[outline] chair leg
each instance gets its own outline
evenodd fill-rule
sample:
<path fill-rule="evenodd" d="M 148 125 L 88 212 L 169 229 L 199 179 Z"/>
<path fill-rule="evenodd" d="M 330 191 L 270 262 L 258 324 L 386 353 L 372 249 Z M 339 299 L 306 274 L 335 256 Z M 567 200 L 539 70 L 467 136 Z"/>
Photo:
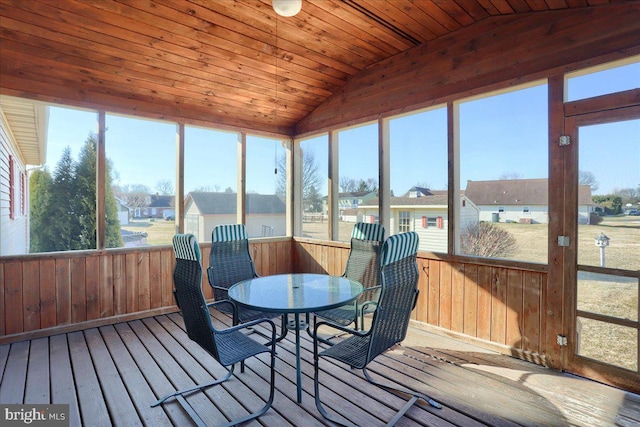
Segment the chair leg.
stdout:
<path fill-rule="evenodd" d="M 167 400 L 173 397 L 177 400 L 190 417 L 198 427 L 206 427 L 207 425 L 188 402 L 184 399 L 184 395 L 216 385 L 220 384 L 227 380 L 233 375 L 234 366 L 233 364 L 227 375 L 223 379 L 215 380 L 205 384 L 195 386 L 168 394 L 151 405 L 152 408 L 163 403 Z M 220 427 L 229 427 L 246 422 L 259 417 L 267 412 L 270 408 L 273 402 L 275 393 L 275 362 L 276 358 L 274 350 L 271 354 L 271 365 L 270 388 L 269 397 L 266 403 L 260 410 L 224 424 Z"/>
<path fill-rule="evenodd" d="M 386 426 L 392 426 L 401 419 L 404 415 L 417 401 L 421 399 L 427 402 L 431 406 L 437 409 L 442 409 L 442 405 L 437 402 L 425 394 L 404 388 L 396 387 L 387 384 L 383 384 L 374 380 L 369 374 L 366 367 L 362 369 L 365 377 L 369 382 L 379 387 L 387 390 L 396 394 L 400 393 L 411 397 L 400 411 L 398 411 L 394 417 L 389 422 Z"/>
<path fill-rule="evenodd" d="M 323 417 L 332 423 L 336 425 L 347 427 L 357 427 L 352 424 L 346 424 L 343 420 L 339 420 L 328 413 L 323 406 L 320 399 L 319 382 L 319 357 L 317 351 L 317 341 L 314 341 L 314 384 L 315 404 L 317 409 Z"/>
<path fill-rule="evenodd" d="M 151 407 L 157 406 L 163 403 L 167 400 L 173 397 L 177 398 L 193 392 L 202 390 L 206 388 L 220 384 L 229 379 L 233 374 L 233 370 L 234 366 L 232 366 L 225 377 L 221 379 L 211 381 L 207 383 L 194 386 L 180 390 L 174 392 L 166 395 L 151 405 Z"/>

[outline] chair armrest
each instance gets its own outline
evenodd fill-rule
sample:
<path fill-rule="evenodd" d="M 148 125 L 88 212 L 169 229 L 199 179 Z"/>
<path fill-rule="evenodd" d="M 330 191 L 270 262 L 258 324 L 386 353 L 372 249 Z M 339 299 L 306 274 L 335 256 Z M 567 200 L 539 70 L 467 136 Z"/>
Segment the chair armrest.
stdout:
<path fill-rule="evenodd" d="M 240 330 L 244 329 L 248 329 L 253 326 L 263 323 L 268 323 L 270 327 L 271 331 L 271 339 L 269 343 L 273 346 L 273 351 L 275 351 L 276 333 L 276 329 L 275 324 L 272 320 L 268 319 L 256 319 L 246 323 L 239 324 L 222 330 L 216 330 L 216 333 L 221 334 L 226 334 L 234 332 Z"/>
<path fill-rule="evenodd" d="M 378 302 L 376 301 L 365 301 L 357 305 L 357 307 L 360 313 L 362 313 L 370 306 L 374 307 L 375 308 L 378 304 Z"/>
<path fill-rule="evenodd" d="M 237 325 L 239 322 L 237 308 L 236 304 L 232 301 L 228 299 L 216 301 L 206 304 L 207 308 L 211 307 L 215 308 L 216 306 L 226 304 L 230 305 L 232 309 L 232 313 L 233 325 Z"/>
<path fill-rule="evenodd" d="M 370 333 L 367 331 L 358 331 L 348 327 L 335 323 L 328 321 L 322 321 L 316 323 L 314 328 L 313 337 L 315 342 L 317 339 L 317 335 L 318 329 L 322 326 L 326 326 L 337 329 L 344 332 L 352 335 L 365 336 Z"/>

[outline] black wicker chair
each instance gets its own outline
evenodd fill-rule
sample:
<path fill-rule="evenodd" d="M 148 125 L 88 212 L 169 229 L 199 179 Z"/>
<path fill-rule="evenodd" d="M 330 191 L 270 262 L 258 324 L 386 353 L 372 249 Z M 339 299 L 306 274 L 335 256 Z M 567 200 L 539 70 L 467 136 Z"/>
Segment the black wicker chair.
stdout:
<path fill-rule="evenodd" d="M 176 234 L 173 239 L 173 244 L 176 261 L 174 272 L 175 295 L 183 316 L 184 322 L 189 338 L 197 343 L 222 365 L 228 369 L 228 374 L 221 379 L 198 385 L 166 395 L 150 406 L 157 406 L 172 398 L 176 399 L 198 426 L 207 425 L 183 396 L 211 386 L 218 385 L 231 378 L 236 364 L 250 357 L 263 353 L 271 353 L 271 375 L 269 396 L 265 405 L 256 412 L 229 422 L 224 426 L 232 426 L 261 416 L 270 408 L 274 398 L 275 382 L 275 353 L 276 331 L 275 325 L 271 320 L 261 319 L 221 330 L 213 327 L 208 307 L 224 302 L 218 301 L 207 305 L 202 292 L 202 271 L 200 250 L 194 235 L 188 234 Z M 243 330 L 261 323 L 265 324 L 271 331 L 271 341 L 267 344 L 261 344 L 246 336 Z M 230 302 L 229 307 L 235 307 Z"/>
<path fill-rule="evenodd" d="M 354 303 L 346 305 L 333 309 L 316 312 L 313 316 L 346 326 L 353 323 L 356 330 L 364 328 L 364 315 L 373 312 L 377 303 L 380 290 L 380 270 L 379 257 L 385 232 L 384 226 L 378 224 L 356 223 L 352 231 L 351 240 L 351 247 L 343 276 L 362 283 L 364 290 Z M 331 344 L 330 340 L 323 338 L 318 338 L 323 342 Z"/>
<path fill-rule="evenodd" d="M 249 249 L 248 235 L 243 224 L 216 225 L 212 232 L 212 242 L 207 273 L 209 283 L 213 289 L 215 301 L 223 301 L 228 300 L 228 288 L 238 282 L 258 277 Z M 234 324 L 248 322 L 258 319 L 272 319 L 281 315 L 281 335 L 276 339 L 280 341 L 287 333 L 285 316 L 277 313 L 257 311 L 238 306 L 233 319 Z M 233 314 L 229 304 L 220 304 L 217 309 L 229 315 Z"/>
<path fill-rule="evenodd" d="M 365 332 L 350 329 L 338 324 L 327 322 L 319 322 L 315 325 L 314 336 L 318 337 L 318 330 L 325 325 L 351 334 L 347 339 L 319 352 L 318 339 L 314 339 L 314 383 L 316 407 L 325 418 L 337 424 L 346 425 L 328 413 L 321 404 L 319 389 L 319 357 L 326 357 L 335 359 L 357 369 L 362 369 L 365 377 L 368 381 L 387 390 L 412 396 L 407 403 L 393 418 L 387 425 L 393 425 L 421 398 L 434 407 L 441 408 L 442 406 L 424 394 L 407 389 L 379 383 L 372 379 L 366 369 L 368 363 L 383 352 L 404 340 L 408 327 L 411 312 L 415 306 L 418 294 L 418 272 L 416 259 L 419 237 L 414 231 L 391 236 L 383 244 L 380 257 L 381 273 L 381 291 L 378 303 L 374 312 L 370 329 Z"/>

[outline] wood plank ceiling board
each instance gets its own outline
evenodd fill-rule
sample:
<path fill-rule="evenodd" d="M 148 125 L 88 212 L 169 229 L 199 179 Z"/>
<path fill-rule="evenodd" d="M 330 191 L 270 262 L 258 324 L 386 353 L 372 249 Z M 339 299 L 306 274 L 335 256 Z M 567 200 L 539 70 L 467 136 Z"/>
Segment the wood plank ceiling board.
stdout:
<path fill-rule="evenodd" d="M 618 3 L 606 0 L 304 0 L 301 13 L 289 18 L 276 16 L 269 0 L 115 0 L 109 1 L 59 0 L 0 0 L 0 94 L 115 112 L 270 135 L 293 135 L 299 123 L 363 72 L 389 59 L 497 16 L 524 15 L 558 9 L 576 9 L 596 7 L 602 3 Z"/>

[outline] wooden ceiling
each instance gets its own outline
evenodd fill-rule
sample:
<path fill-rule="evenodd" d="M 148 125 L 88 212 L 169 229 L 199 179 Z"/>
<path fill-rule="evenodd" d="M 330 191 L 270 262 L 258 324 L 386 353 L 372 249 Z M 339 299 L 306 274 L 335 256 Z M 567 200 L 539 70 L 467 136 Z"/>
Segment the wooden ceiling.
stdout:
<path fill-rule="evenodd" d="M 269 0 L 64 0 L 0 0 L 0 93 L 129 114 L 266 133 L 291 135 L 299 122 L 346 84 L 349 79 L 376 63 L 495 16 L 538 13 L 557 9 L 588 8 L 610 3 L 606 0 L 303 0 L 302 11 L 294 18 L 277 17 Z"/>

